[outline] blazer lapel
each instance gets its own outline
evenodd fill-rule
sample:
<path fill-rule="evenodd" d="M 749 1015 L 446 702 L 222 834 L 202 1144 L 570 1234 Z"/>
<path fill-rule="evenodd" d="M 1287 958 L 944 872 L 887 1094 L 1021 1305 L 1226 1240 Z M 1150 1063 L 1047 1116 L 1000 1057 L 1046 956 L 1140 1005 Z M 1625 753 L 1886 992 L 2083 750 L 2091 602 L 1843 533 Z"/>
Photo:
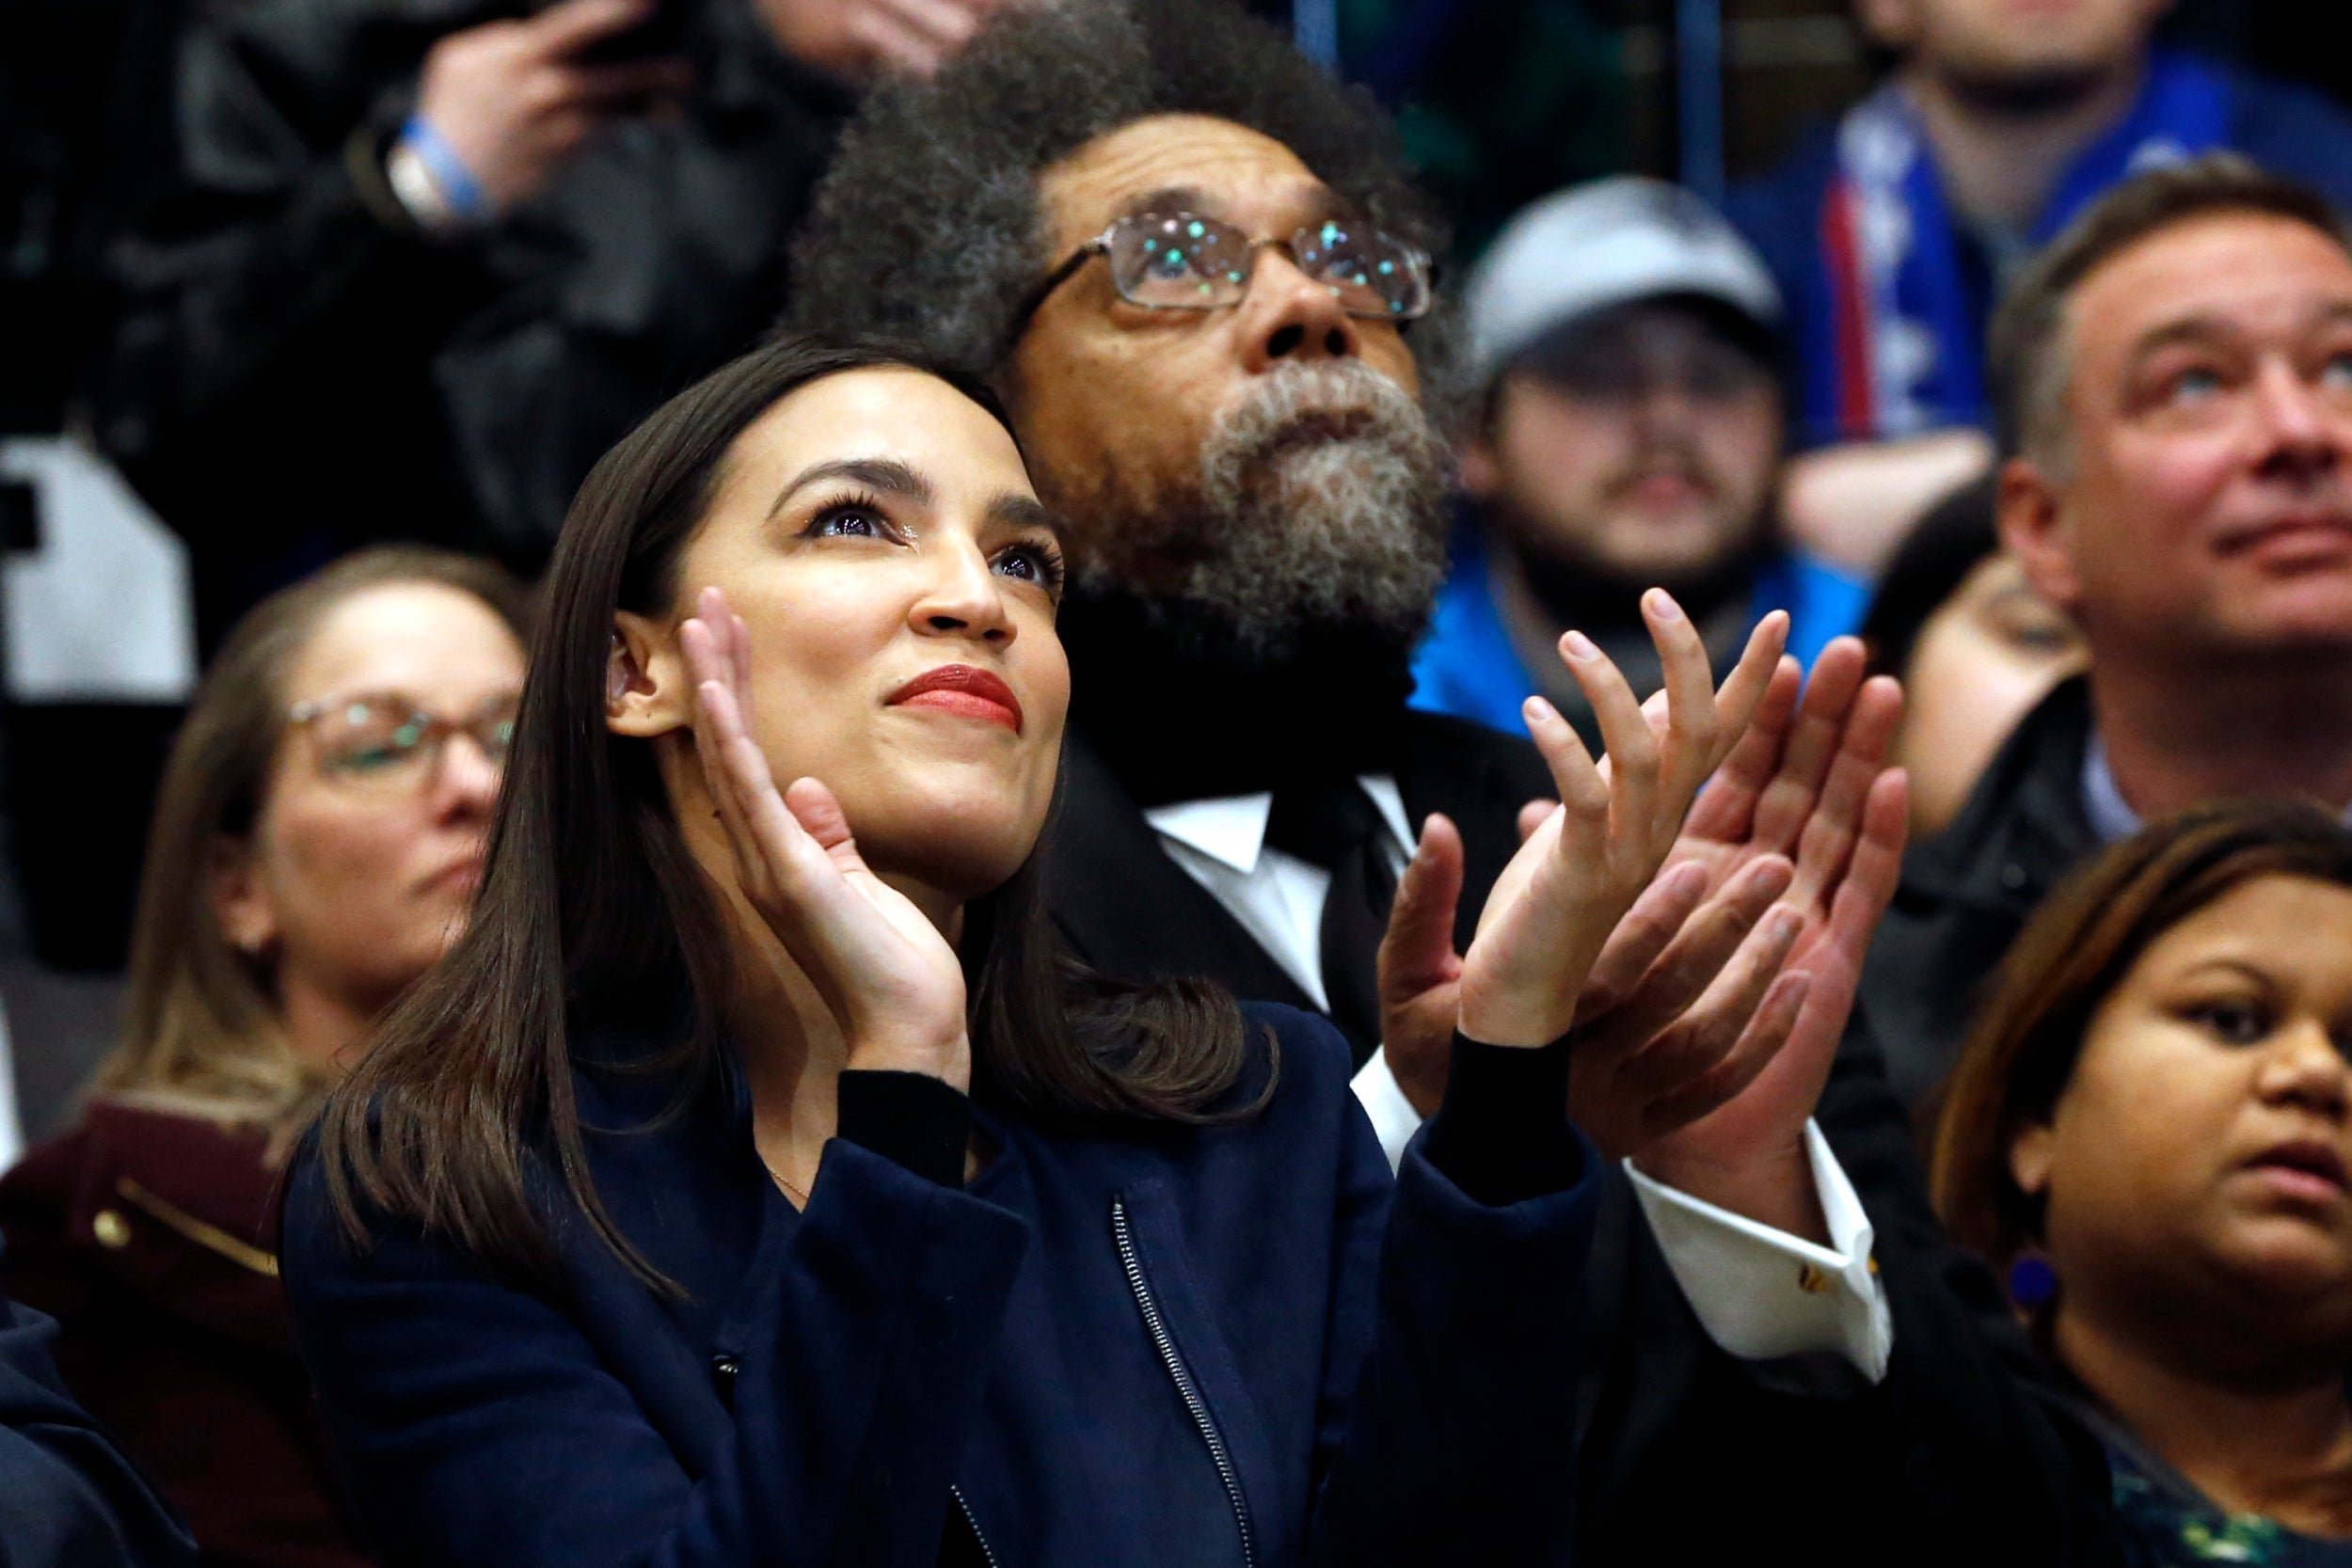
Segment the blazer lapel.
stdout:
<path fill-rule="evenodd" d="M 1400 730 L 1397 784 L 1414 831 L 1430 813 L 1442 813 L 1460 830 L 1465 848 L 1465 882 L 1454 923 L 1457 952 L 1468 948 L 1487 895 L 1518 848 L 1517 813 L 1529 800 L 1557 798 L 1547 771 L 1533 744 L 1461 721 L 1413 711 Z"/>
<path fill-rule="evenodd" d="M 1046 883 L 1048 911 L 1071 949 L 1097 971 L 1125 979 L 1203 974 L 1220 981 L 1238 996 L 1314 1010 L 1311 1001 L 1215 898 L 1172 861 L 1128 793 L 1097 754 L 1073 734 L 1067 744 L 1062 798 L 1049 834 Z"/>

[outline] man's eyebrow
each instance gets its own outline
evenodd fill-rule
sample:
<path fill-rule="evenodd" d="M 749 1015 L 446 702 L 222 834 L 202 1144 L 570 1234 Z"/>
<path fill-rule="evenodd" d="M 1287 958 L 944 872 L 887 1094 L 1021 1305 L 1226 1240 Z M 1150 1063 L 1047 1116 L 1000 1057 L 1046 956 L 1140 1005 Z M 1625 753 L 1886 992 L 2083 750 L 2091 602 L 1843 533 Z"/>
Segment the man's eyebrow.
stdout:
<path fill-rule="evenodd" d="M 2149 358 L 2167 348 L 2179 344 L 2230 343 L 2241 341 L 2247 336 L 2232 320 L 2208 313 L 2199 313 L 2166 323 L 2142 335 L 2132 347 L 2125 363 L 2126 375 L 2137 373 Z M 2301 329 L 2306 331 L 2352 323 L 2352 298 L 2324 301 L 2306 312 Z"/>
<path fill-rule="evenodd" d="M 1007 491 L 992 499 L 986 509 L 987 521 L 1002 526 L 1022 529 L 1041 529 L 1053 533 L 1057 544 L 1067 541 L 1068 527 L 1060 516 L 1031 497 Z"/>
<path fill-rule="evenodd" d="M 2132 345 L 2125 366 L 2127 372 L 2136 372 L 2145 360 L 2166 348 L 2182 343 L 2207 343 L 2238 340 L 2244 336 L 2226 319 L 2207 314 L 2197 314 L 2166 323 L 2144 333 Z"/>
<path fill-rule="evenodd" d="M 803 470 L 779 493 L 768 515 L 771 518 L 778 515 L 797 493 L 812 484 L 830 480 L 845 479 L 875 490 L 898 496 L 927 506 L 935 500 L 935 491 L 928 479 L 904 462 L 894 458 L 858 458 L 823 461 Z"/>
<path fill-rule="evenodd" d="M 1169 185 L 1143 193 L 1122 203 L 1116 216 L 1123 218 L 1148 214 L 1169 214 L 1180 211 L 1213 216 L 1217 204 L 1200 188 L 1185 185 Z M 1354 209 L 1328 186 L 1315 181 L 1302 192 L 1301 210 L 1315 219 L 1355 216 Z"/>
<path fill-rule="evenodd" d="M 1121 204 L 1117 216 L 1121 218 L 1154 213 L 1172 214 L 1179 211 L 1200 213 L 1208 205 L 1204 193 L 1195 187 L 1179 185 L 1163 187 L 1141 194 Z"/>

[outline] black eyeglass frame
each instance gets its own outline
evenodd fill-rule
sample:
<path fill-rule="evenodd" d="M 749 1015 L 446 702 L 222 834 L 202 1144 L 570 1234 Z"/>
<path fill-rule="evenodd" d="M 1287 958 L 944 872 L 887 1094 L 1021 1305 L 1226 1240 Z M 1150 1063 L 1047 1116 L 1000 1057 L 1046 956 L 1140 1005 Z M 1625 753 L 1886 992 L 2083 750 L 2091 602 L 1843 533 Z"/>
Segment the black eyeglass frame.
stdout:
<path fill-rule="evenodd" d="M 1006 339 L 1008 345 L 1019 339 L 1047 298 L 1095 256 L 1108 257 L 1115 239 L 1124 226 L 1152 220 L 1214 221 L 1230 230 L 1235 226 L 1181 211 L 1172 213 L 1130 213 L 1113 220 L 1100 234 L 1077 247 L 1025 295 L 1009 324 Z M 1422 282 L 1422 299 L 1413 311 L 1343 309 L 1356 319 L 1388 321 L 1401 327 L 1426 315 L 1434 304 L 1438 266 L 1431 253 L 1368 224 L 1368 228 L 1416 265 Z M 1253 279 L 1257 254 L 1267 246 L 1279 249 L 1302 274 L 1308 272 L 1295 248 L 1300 236 L 1319 226 L 1307 223 L 1282 237 L 1254 238 L 1248 242 L 1245 279 Z M 1241 300 L 1211 305 L 1164 303 L 1136 299 L 1120 288 L 1115 274 L 1112 280 L 1122 300 L 1143 309 L 1211 311 L 1236 308 Z"/>

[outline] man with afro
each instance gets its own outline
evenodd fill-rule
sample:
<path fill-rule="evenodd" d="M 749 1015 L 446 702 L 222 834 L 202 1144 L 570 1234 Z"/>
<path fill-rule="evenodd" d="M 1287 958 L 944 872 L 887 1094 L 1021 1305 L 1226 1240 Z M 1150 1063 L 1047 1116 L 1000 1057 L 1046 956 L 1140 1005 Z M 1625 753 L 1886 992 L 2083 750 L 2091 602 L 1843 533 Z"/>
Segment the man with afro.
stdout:
<path fill-rule="evenodd" d="M 933 79 L 874 93 L 846 135 L 797 251 L 790 326 L 913 341 L 1000 391 L 1041 498 L 1070 522 L 1071 588 L 1059 619 L 1075 682 L 1063 798 L 1047 851 L 1049 908 L 1071 949 L 1100 971 L 1211 975 L 1239 993 L 1327 1012 L 1357 1044 L 1359 1092 L 1392 1159 L 1443 1089 L 1456 952 L 1550 781 L 1528 742 L 1406 707 L 1410 660 L 1445 568 L 1447 450 L 1463 380 L 1451 313 L 1434 283 L 1445 226 L 1411 185 L 1381 114 L 1222 0 L 1073 0 L 1009 12 Z M 1580 1023 L 1571 1112 L 1629 1171 L 1594 1266 L 1597 1340 L 1608 1353 L 1581 1387 L 1581 1562 L 1672 1560 L 1749 1541 L 1773 1518 L 1839 1527 L 1816 1560 L 1881 1560 L 1899 1528 L 1910 1560 L 2064 1561 L 2094 1535 L 2099 1486 L 2074 1474 L 2078 1449 L 2006 1390 L 2028 1351 L 1948 1289 L 1899 1118 L 1879 1085 L 1856 1085 L 1858 1142 L 1836 1156 L 1811 1120 L 1901 847 L 1903 784 L 1882 762 L 1900 700 L 1849 641 L 1822 657 L 1800 704 L 1794 665 L 1783 667 L 1754 732 L 1708 791 L 1660 881 L 1629 919 L 1680 934 Z M 1695 1053 L 1723 1058 L 1716 1109 L 1645 1102 Z M 1893 1195 L 1876 1237 L 1840 1162 Z"/>

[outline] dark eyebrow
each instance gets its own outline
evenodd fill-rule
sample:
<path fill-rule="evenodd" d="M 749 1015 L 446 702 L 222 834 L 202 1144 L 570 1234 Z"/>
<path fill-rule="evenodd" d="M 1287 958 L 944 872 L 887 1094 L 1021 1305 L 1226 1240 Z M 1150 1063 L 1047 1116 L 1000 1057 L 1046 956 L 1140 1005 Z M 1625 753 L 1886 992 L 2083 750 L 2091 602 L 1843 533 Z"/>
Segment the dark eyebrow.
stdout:
<path fill-rule="evenodd" d="M 1215 216 L 1217 204 L 1197 186 L 1170 185 L 1147 192 L 1122 203 L 1115 217 L 1121 218 L 1146 214 L 1172 214 L 1180 211 L 1202 216 Z M 1331 187 L 1315 182 L 1304 204 L 1304 211 L 1313 215 L 1310 221 L 1354 215 L 1350 208 Z"/>
<path fill-rule="evenodd" d="M 779 493 L 768 515 L 772 518 L 782 512 L 793 496 L 812 484 L 828 480 L 846 479 L 872 489 L 901 497 L 929 507 L 935 499 L 934 488 L 927 478 L 900 460 L 890 458 L 837 459 L 816 464 L 802 472 Z"/>
<path fill-rule="evenodd" d="M 986 519 L 991 523 L 1009 528 L 1043 530 L 1053 534 L 1057 545 L 1066 542 L 1068 528 L 1061 517 L 1029 496 L 1008 492 L 993 497 L 986 509 Z"/>
<path fill-rule="evenodd" d="M 1171 214 L 1180 211 L 1200 214 L 1209 206 L 1203 192 L 1189 186 L 1167 186 L 1139 195 L 1121 204 L 1115 217 L 1123 218 L 1149 213 Z"/>

